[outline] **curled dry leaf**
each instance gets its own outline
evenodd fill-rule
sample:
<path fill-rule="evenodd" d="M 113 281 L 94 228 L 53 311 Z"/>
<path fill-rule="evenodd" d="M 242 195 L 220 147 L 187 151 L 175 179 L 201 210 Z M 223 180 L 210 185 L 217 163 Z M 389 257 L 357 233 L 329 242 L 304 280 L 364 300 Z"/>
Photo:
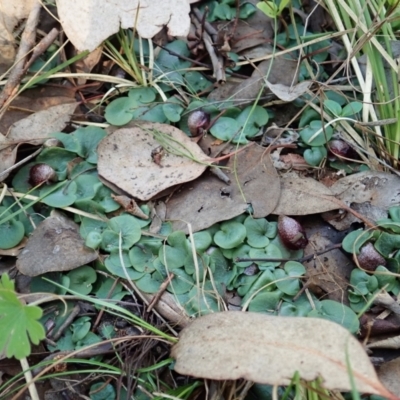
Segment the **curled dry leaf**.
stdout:
<path fill-rule="evenodd" d="M 125 128 L 119 129 L 102 140 L 98 147 L 98 171 L 100 176 L 105 184 L 116 190 L 121 190 L 133 197 L 143 200 L 148 200 L 162 191 L 172 186 L 195 179 L 202 174 L 212 160 L 206 156 L 197 144 L 192 142 L 184 132 L 170 125 L 150 122 L 136 122 Z M 154 160 L 154 151 L 160 148 L 160 144 L 164 150 L 161 157 Z"/>
<path fill-rule="evenodd" d="M 242 312 L 221 312 L 207 315 L 196 319 L 182 331 L 179 342 L 173 347 L 171 355 L 176 359 L 175 370 L 181 374 L 216 380 L 233 380 L 241 378 L 260 383 L 274 385 L 288 385 L 295 372 L 299 373 L 300 377 L 308 381 L 321 377 L 323 387 L 332 390 L 350 391 L 352 388 L 346 359 L 350 360 L 355 387 L 359 392 L 377 394 L 394 399 L 393 395 L 387 391 L 378 379 L 374 368 L 360 343 L 344 328 L 337 324 L 323 319 L 280 317 L 267 316 L 258 313 Z"/>
<path fill-rule="evenodd" d="M 122 206 L 123 208 L 126 212 L 143 219 L 147 219 L 149 218 L 140 208 L 134 199 L 127 197 L 129 196 L 119 195 L 115 195 L 111 194 L 112 199 Z"/>

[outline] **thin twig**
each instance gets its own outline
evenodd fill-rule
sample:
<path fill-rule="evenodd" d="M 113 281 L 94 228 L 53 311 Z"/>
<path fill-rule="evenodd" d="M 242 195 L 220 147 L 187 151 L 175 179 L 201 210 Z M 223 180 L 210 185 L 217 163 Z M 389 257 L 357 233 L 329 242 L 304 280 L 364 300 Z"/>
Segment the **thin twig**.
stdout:
<path fill-rule="evenodd" d="M 309 261 L 320 255 L 336 249 L 341 248 L 342 244 L 343 243 L 338 243 L 322 250 L 306 256 L 298 258 L 255 258 L 239 257 L 235 258 L 234 262 L 254 262 L 258 261 L 273 262 L 286 262 L 290 261 L 305 262 Z"/>
<path fill-rule="evenodd" d="M 157 293 L 153 298 L 149 304 L 146 310 L 146 312 L 150 312 L 157 303 L 174 277 L 175 275 L 172 273 L 171 272 L 168 276 L 160 286 L 160 287 Z"/>

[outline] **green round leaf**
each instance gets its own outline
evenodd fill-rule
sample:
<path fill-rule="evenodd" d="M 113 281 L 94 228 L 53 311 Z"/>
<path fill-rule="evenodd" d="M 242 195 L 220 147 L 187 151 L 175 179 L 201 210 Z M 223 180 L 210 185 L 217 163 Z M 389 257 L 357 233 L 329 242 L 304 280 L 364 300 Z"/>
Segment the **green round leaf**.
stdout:
<path fill-rule="evenodd" d="M 104 186 L 100 181 L 96 175 L 88 174 L 83 174 L 74 179 L 77 186 L 76 192 L 77 200 L 90 200 L 94 198 L 95 194 L 99 187 Z"/>
<path fill-rule="evenodd" d="M 171 281 L 167 288 L 168 291 L 172 293 L 178 294 L 182 294 L 186 293 L 190 291 L 194 285 L 194 281 L 193 278 L 182 269 L 175 269 L 171 271 L 174 275 L 174 277 Z"/>
<path fill-rule="evenodd" d="M 253 258 L 282 258 L 282 254 L 280 249 L 275 245 L 271 243 L 268 246 L 263 249 L 252 249 L 250 252 L 250 257 Z M 259 269 L 264 269 L 268 267 L 275 267 L 280 265 L 280 261 L 255 261 L 255 263 L 261 268 Z"/>
<path fill-rule="evenodd" d="M 92 290 L 92 284 L 96 281 L 97 277 L 96 271 L 92 267 L 84 265 L 75 269 L 71 271 L 67 275 L 70 280 L 70 284 L 69 288 L 72 290 L 77 292 L 83 295 L 89 294 Z"/>
<path fill-rule="evenodd" d="M 237 222 L 232 222 L 228 221 L 221 224 L 220 229 L 214 236 L 214 242 L 220 247 L 224 249 L 232 249 L 237 246 L 241 244 L 244 240 L 246 236 L 246 230 L 245 226 Z"/>
<path fill-rule="evenodd" d="M 314 317 L 326 319 L 337 323 L 348 329 L 350 332 L 355 334 L 359 329 L 359 321 L 354 311 L 345 305 L 341 303 L 331 300 L 323 300 L 319 302 L 320 308 L 311 311 L 308 315 L 310 317 Z"/>
<path fill-rule="evenodd" d="M 258 106 L 252 107 L 254 106 L 248 106 L 241 112 L 237 119 L 237 123 L 244 129 L 243 132 L 246 138 L 251 138 L 255 136 L 260 130 L 260 128 L 266 125 L 269 119 L 268 112 L 262 107 Z"/>
<path fill-rule="evenodd" d="M 128 91 L 128 97 L 138 102 L 143 104 L 152 103 L 156 98 L 156 93 L 154 89 L 149 87 L 143 87 L 139 88 L 135 88 Z"/>
<path fill-rule="evenodd" d="M 323 159 L 327 157 L 327 151 L 325 147 L 323 146 L 315 146 L 305 150 L 303 156 L 306 162 L 310 165 L 314 166 L 318 166 L 321 162 Z"/>
<path fill-rule="evenodd" d="M 136 286 L 142 291 L 146 293 L 151 293 L 149 294 L 157 293 L 160 289 L 160 285 L 162 284 L 162 280 L 160 274 L 156 272 L 152 274 L 147 273 L 142 277 L 135 282 Z"/>
<path fill-rule="evenodd" d="M 300 131 L 300 135 L 303 142 L 310 146 L 321 146 L 328 142 L 332 138 L 333 130 L 331 126 L 327 126 L 323 129 L 322 129 L 324 125 L 321 121 L 317 120 L 312 120 L 309 126 Z M 318 131 L 319 133 L 315 135 Z"/>
<path fill-rule="evenodd" d="M 83 217 L 81 222 L 80 229 L 80 234 L 82 238 L 86 239 L 89 234 L 93 231 L 100 234 L 106 229 L 107 229 L 107 222 L 103 221 L 95 220 L 91 218 L 85 217 Z"/>
<path fill-rule="evenodd" d="M 4 250 L 12 248 L 18 245 L 23 238 L 25 233 L 24 225 L 19 221 L 17 221 L 13 218 L 5 222 L 0 225 L 0 249 L 4 249 Z M 9 215 L 8 212 L 3 214 L 5 207 L 0 207 L 0 221 Z"/>
<path fill-rule="evenodd" d="M 77 189 L 77 184 L 73 181 L 66 181 L 63 185 L 56 190 L 51 192 L 51 191 L 55 185 L 43 186 L 40 192 L 40 196 L 45 196 L 42 201 L 46 205 L 57 208 L 61 208 L 69 206 L 73 204 L 77 199 L 76 193 Z M 50 193 L 47 195 L 45 194 Z"/>
<path fill-rule="evenodd" d="M 250 252 L 252 248 L 250 245 L 246 244 L 242 244 L 235 248 L 230 250 L 223 250 L 224 255 L 226 251 L 230 251 L 230 257 L 226 257 L 229 259 L 232 259 L 235 264 L 239 267 L 243 268 L 248 266 L 252 264 L 252 261 L 244 261 L 238 262 L 237 263 L 236 258 L 250 258 Z"/>
<path fill-rule="evenodd" d="M 280 269 L 275 269 L 274 273 L 276 281 L 275 283 L 278 288 L 284 293 L 288 295 L 293 296 L 299 292 L 300 288 L 300 282 L 299 278 L 305 273 L 305 269 L 303 265 L 297 262 L 292 261 L 285 264 L 284 270 Z"/>
<path fill-rule="evenodd" d="M 121 126 L 126 124 L 132 120 L 133 116 L 133 111 L 137 106 L 138 103 L 136 99 L 133 99 L 129 97 L 122 97 L 114 100 L 109 103 L 105 110 L 105 117 L 107 122 L 112 125 L 117 126 Z"/>
<path fill-rule="evenodd" d="M 353 116 L 353 115 L 358 113 L 362 110 L 363 106 L 364 105 L 360 102 L 350 102 L 344 107 L 343 108 L 341 115 L 343 117 L 348 117 Z"/>
<path fill-rule="evenodd" d="M 212 242 L 212 238 L 210 233 L 206 231 L 200 231 L 202 232 L 197 232 L 193 234 L 194 244 L 196 251 L 201 252 L 203 252 L 207 250 L 210 246 Z M 190 246 L 190 236 L 188 240 L 189 242 L 189 248 Z"/>
<path fill-rule="evenodd" d="M 388 211 L 390 218 L 395 222 L 400 222 L 400 206 L 393 206 L 395 207 L 390 207 Z"/>
<path fill-rule="evenodd" d="M 108 271 L 112 274 L 121 278 L 125 279 L 129 278 L 135 281 L 141 278 L 144 274 L 143 272 L 139 272 L 133 269 L 129 259 L 129 254 L 125 251 L 122 252 L 122 263 L 119 251 L 114 251 L 105 259 L 104 264 Z"/>
<path fill-rule="evenodd" d="M 135 244 L 129 252 L 129 257 L 132 265 L 135 270 L 142 272 L 150 273 L 154 271 L 153 261 L 155 260 L 157 254 L 153 253 L 152 249 L 148 246 L 140 244 Z"/>
<path fill-rule="evenodd" d="M 167 241 L 169 245 L 164 245 L 160 247 L 159 252 L 159 258 L 169 271 L 183 266 L 185 262 L 187 256 L 189 253 L 185 232 L 177 231 L 169 235 Z"/>
<path fill-rule="evenodd" d="M 220 117 L 210 129 L 210 133 L 216 138 L 221 140 L 226 141 L 233 139 L 238 134 L 240 130 L 240 126 L 236 120 L 231 118 L 225 117 Z"/>
<path fill-rule="evenodd" d="M 358 229 L 358 230 L 351 232 L 343 239 L 342 244 L 343 249 L 349 253 L 353 253 L 358 254 L 360 250 L 361 247 L 372 237 L 373 233 L 372 231 L 365 231 L 362 229 Z"/>
<path fill-rule="evenodd" d="M 271 313 L 271 314 L 275 312 L 278 306 L 278 304 L 282 296 L 282 292 L 280 290 L 276 290 L 272 292 L 262 292 L 256 295 L 251 301 L 249 305 L 248 310 L 254 312 L 262 312 Z"/>
<path fill-rule="evenodd" d="M 325 109 L 326 110 L 328 111 L 336 117 L 337 117 L 341 116 L 342 112 L 342 107 L 338 103 L 333 100 L 326 99 L 323 104 Z"/>
<path fill-rule="evenodd" d="M 397 250 L 400 249 L 400 235 L 392 234 L 386 232 L 382 232 L 379 237 L 375 243 L 375 247 L 377 251 L 379 251 L 382 255 L 387 257 L 392 253 Z"/>
<path fill-rule="evenodd" d="M 130 215 L 126 214 L 121 214 L 121 215 L 111 218 L 109 222 L 109 229 L 117 234 L 122 236 L 122 249 L 129 249 L 134 244 L 140 240 L 141 236 L 141 228 L 136 218 Z"/>
<path fill-rule="evenodd" d="M 97 249 L 100 245 L 102 241 L 102 237 L 101 233 L 95 231 L 91 231 L 87 236 L 85 241 L 85 245 L 90 248 L 95 249 Z"/>
<path fill-rule="evenodd" d="M 106 386 L 103 382 L 99 382 L 91 385 L 89 395 L 91 400 L 115 400 L 116 398 L 116 392 L 114 388 L 111 384 L 106 384 Z"/>
<path fill-rule="evenodd" d="M 212 86 L 212 83 L 207 79 L 206 79 L 204 75 L 197 71 L 190 71 L 184 74 L 185 82 L 190 92 L 194 94 L 198 92 L 203 91 Z"/>
<path fill-rule="evenodd" d="M 180 104 L 174 103 L 163 103 L 162 108 L 166 118 L 171 122 L 176 122 L 180 121 L 181 117 L 181 113 L 185 110 L 184 109 Z"/>
<path fill-rule="evenodd" d="M 275 237 L 277 233 L 277 224 L 268 222 L 265 218 L 256 219 L 250 216 L 244 221 L 244 226 L 246 227 L 247 235 L 247 241 L 250 246 L 257 248 L 262 248 L 266 247 L 269 243 L 269 238 Z"/>

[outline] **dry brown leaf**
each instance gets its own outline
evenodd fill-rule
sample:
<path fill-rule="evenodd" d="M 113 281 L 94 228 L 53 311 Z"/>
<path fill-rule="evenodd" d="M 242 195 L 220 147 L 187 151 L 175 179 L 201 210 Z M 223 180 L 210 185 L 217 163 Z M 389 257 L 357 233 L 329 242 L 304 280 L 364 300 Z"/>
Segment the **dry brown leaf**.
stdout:
<path fill-rule="evenodd" d="M 18 121 L 11 125 L 9 133 L 6 138 L 0 134 L 0 174 L 7 169 L 14 165 L 17 153 L 18 146 L 24 143 L 28 143 L 34 145 L 40 145 L 47 139 L 50 134 L 62 130 L 70 120 L 72 114 L 77 106 L 76 102 L 66 104 L 62 104 L 50 107 L 48 109 L 36 112 L 29 116 Z M 0 182 L 7 178 L 8 173 L 0 175 Z"/>
<path fill-rule="evenodd" d="M 98 171 L 100 176 L 105 184 L 124 191 L 133 197 L 147 201 L 162 191 L 175 185 L 193 180 L 203 173 L 207 166 L 203 163 L 211 163 L 211 159 L 205 155 L 198 145 L 190 140 L 184 132 L 170 125 L 150 122 L 135 122 L 131 127 L 119 129 L 102 140 L 98 147 Z M 160 148 L 161 144 L 154 134 L 161 135 L 165 143 L 161 146 L 164 150 L 160 158 L 155 159 L 154 155 Z M 182 152 L 187 155 L 191 154 L 195 161 L 185 156 L 172 154 L 169 150 Z"/>
<path fill-rule="evenodd" d="M 266 84 L 273 94 L 280 99 L 287 102 L 291 102 L 293 101 L 306 92 L 313 82 L 309 81 L 303 81 L 295 85 L 291 86 L 286 85 L 279 83 L 274 84 L 268 81 L 267 79 Z"/>
<path fill-rule="evenodd" d="M 85 246 L 84 242 L 79 233 L 79 226 L 61 214 L 55 212 L 51 216 L 40 223 L 29 238 L 24 250 L 19 254 L 16 266 L 21 273 L 28 276 L 35 276 L 54 271 L 69 271 L 97 259 L 97 252 Z"/>
<path fill-rule="evenodd" d="M 400 397 L 400 382 L 399 378 L 400 374 L 400 357 L 392 360 L 381 365 L 378 370 L 378 374 L 379 378 L 384 385 L 389 390 L 398 397 Z"/>
<path fill-rule="evenodd" d="M 208 228 L 218 222 L 230 219 L 245 212 L 250 204 L 252 205 L 254 218 L 261 218 L 270 214 L 277 204 L 280 193 L 280 184 L 278 175 L 269 156 L 265 154 L 265 148 L 253 144 L 231 158 L 226 166 L 229 170 L 223 170 L 231 181 L 230 185 L 225 183 L 208 171 L 195 181 L 182 186 L 167 203 L 167 213 L 166 218 L 172 220 L 174 230 L 181 230 L 188 232 L 187 222 L 191 224 L 193 232 Z"/>
<path fill-rule="evenodd" d="M 387 210 L 391 207 L 399 204 L 400 200 L 400 178 L 393 174 L 383 172 L 371 171 L 365 171 L 342 178 L 330 187 L 331 192 L 339 199 L 373 223 L 380 219 L 387 218 Z M 337 229 L 342 230 L 347 229 L 352 223 L 360 221 L 352 214 L 348 213 L 345 217 L 341 216 L 339 220 L 333 219 L 329 213 L 326 217 L 327 221 Z"/>
<path fill-rule="evenodd" d="M 181 374 L 216 380 L 233 380 L 242 378 L 259 383 L 274 385 L 288 385 L 294 374 L 298 372 L 301 378 L 310 381 L 320 377 L 323 381 L 322 386 L 328 389 L 350 391 L 352 388 L 346 359 L 350 360 L 355 386 L 359 392 L 378 394 L 390 398 L 394 398 L 380 382 L 368 357 L 360 343 L 343 327 L 330 321 L 320 319 L 296 317 L 277 317 L 247 312 L 221 312 L 207 315 L 196 319 L 181 332 L 179 343 L 172 348 L 171 356 L 176 359 L 175 370 Z"/>
<path fill-rule="evenodd" d="M 92 51 L 108 38 L 120 29 L 135 28 L 139 35 L 144 38 L 151 38 L 161 30 L 166 25 L 171 36 L 185 36 L 189 33 L 190 21 L 189 15 L 190 7 L 187 0 L 172 0 L 168 1 L 160 0 L 121 0 L 117 2 L 108 0 L 56 0 L 60 20 L 66 34 L 76 48 L 81 51 L 86 50 Z"/>
<path fill-rule="evenodd" d="M 33 6 L 37 0 L 2 0 L 0 3 L 0 74 L 4 73 L 13 63 L 16 54 L 15 49 L 15 39 L 13 33 L 20 20 L 27 18 Z"/>
<path fill-rule="evenodd" d="M 281 195 L 277 207 L 274 209 L 273 214 L 282 215 L 303 215 L 314 214 L 336 209 L 340 208 L 339 205 L 319 196 L 319 195 L 328 196 L 332 196 L 333 195 L 329 188 L 328 188 L 314 179 L 301 177 L 295 173 L 288 173 L 281 176 Z"/>

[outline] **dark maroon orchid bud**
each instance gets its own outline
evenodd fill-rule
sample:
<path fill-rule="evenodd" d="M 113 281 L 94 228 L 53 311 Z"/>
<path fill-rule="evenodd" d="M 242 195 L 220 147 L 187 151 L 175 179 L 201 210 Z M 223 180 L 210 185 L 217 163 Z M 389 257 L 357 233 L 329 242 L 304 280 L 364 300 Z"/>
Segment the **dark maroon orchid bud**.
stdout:
<path fill-rule="evenodd" d="M 353 149 L 352 147 L 348 145 L 345 141 L 334 139 L 329 142 L 327 147 L 328 147 L 329 152 L 332 156 L 342 158 L 347 158 L 351 159 L 358 158 L 357 154 Z"/>
<path fill-rule="evenodd" d="M 292 218 L 285 216 L 279 216 L 278 221 L 278 233 L 281 240 L 285 246 L 289 249 L 294 250 L 303 249 L 307 246 L 308 242 L 305 231 L 298 221 Z"/>
<path fill-rule="evenodd" d="M 40 163 L 35 165 L 30 168 L 29 175 L 28 183 L 33 187 L 40 185 L 44 183 L 49 184 L 53 182 L 57 181 L 57 177 L 56 173 L 53 168 L 49 165 L 44 163 Z"/>
<path fill-rule="evenodd" d="M 369 242 L 363 246 L 360 250 L 360 252 L 357 256 L 357 261 L 359 266 L 363 269 L 369 271 L 375 271 L 377 267 L 381 265 L 384 266 L 386 265 L 386 261 L 384 257 L 377 251 L 372 243 Z"/>
<path fill-rule="evenodd" d="M 196 110 L 192 112 L 191 113 L 188 118 L 188 124 L 189 130 L 192 136 L 195 137 L 200 135 L 204 133 L 207 129 L 209 125 L 210 121 L 210 115 L 204 111 L 202 110 Z"/>

